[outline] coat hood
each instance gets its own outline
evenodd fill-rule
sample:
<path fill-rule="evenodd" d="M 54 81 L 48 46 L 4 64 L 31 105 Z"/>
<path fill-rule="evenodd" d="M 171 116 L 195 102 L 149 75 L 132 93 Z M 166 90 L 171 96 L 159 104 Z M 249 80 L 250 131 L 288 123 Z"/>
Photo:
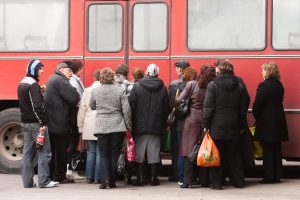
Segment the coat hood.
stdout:
<path fill-rule="evenodd" d="M 156 91 L 160 89 L 164 86 L 163 81 L 159 79 L 156 77 L 151 76 L 147 76 L 142 79 L 138 81 L 142 86 L 143 87 L 147 90 L 150 91 Z"/>
<path fill-rule="evenodd" d="M 235 90 L 238 86 L 239 88 L 239 82 L 237 78 L 233 75 L 218 75 L 220 76 L 216 77 L 214 81 L 217 86 L 224 89 L 225 90 Z"/>

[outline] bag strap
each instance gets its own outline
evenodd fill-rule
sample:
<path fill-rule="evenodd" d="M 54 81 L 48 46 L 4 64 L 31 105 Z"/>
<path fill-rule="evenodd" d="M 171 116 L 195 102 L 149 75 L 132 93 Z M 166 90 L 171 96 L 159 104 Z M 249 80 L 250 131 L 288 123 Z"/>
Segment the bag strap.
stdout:
<path fill-rule="evenodd" d="M 177 89 L 174 97 L 174 103 L 172 111 L 173 109 L 173 112 L 176 108 L 177 100 L 178 95 L 179 97 L 179 89 Z"/>
<path fill-rule="evenodd" d="M 190 99 L 193 92 L 197 84 L 198 83 L 194 84 L 192 88 L 189 93 L 188 98 L 186 100 L 188 101 Z"/>

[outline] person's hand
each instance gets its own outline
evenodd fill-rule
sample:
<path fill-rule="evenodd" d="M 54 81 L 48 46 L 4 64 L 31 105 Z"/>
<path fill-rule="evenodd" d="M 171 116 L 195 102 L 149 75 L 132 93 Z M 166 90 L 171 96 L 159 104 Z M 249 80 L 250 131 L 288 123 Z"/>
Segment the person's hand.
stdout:
<path fill-rule="evenodd" d="M 42 85 L 41 88 L 42 93 L 46 91 L 46 85 Z"/>
<path fill-rule="evenodd" d="M 46 129 L 46 126 L 41 126 L 39 130 L 39 132 L 45 133 Z"/>

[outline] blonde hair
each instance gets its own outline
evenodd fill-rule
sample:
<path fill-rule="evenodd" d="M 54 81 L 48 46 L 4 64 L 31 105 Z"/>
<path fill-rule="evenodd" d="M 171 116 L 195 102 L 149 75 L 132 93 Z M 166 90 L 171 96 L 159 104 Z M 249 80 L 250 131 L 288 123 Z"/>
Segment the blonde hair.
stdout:
<path fill-rule="evenodd" d="M 275 78 L 279 80 L 280 80 L 280 73 L 277 63 L 273 61 L 269 61 L 271 62 L 267 62 L 262 65 L 262 69 L 265 71 L 264 78 L 265 79 L 271 78 Z"/>
<path fill-rule="evenodd" d="M 114 76 L 115 74 L 110 67 L 105 68 L 101 69 L 100 74 L 100 75 L 99 79 L 101 84 L 113 84 L 114 82 Z"/>

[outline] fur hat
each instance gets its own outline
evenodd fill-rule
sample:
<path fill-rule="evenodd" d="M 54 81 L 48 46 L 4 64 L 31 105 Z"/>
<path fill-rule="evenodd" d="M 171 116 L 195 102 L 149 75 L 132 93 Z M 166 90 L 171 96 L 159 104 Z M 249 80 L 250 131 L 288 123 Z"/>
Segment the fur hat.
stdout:
<path fill-rule="evenodd" d="M 37 79 L 38 74 L 38 70 L 42 67 L 45 66 L 38 60 L 32 59 L 28 64 L 26 74 L 28 76 L 30 76 Z"/>
<path fill-rule="evenodd" d="M 155 64 L 154 63 L 149 65 L 148 66 L 146 72 L 147 75 L 152 76 L 158 76 L 159 72 L 159 67 Z"/>

